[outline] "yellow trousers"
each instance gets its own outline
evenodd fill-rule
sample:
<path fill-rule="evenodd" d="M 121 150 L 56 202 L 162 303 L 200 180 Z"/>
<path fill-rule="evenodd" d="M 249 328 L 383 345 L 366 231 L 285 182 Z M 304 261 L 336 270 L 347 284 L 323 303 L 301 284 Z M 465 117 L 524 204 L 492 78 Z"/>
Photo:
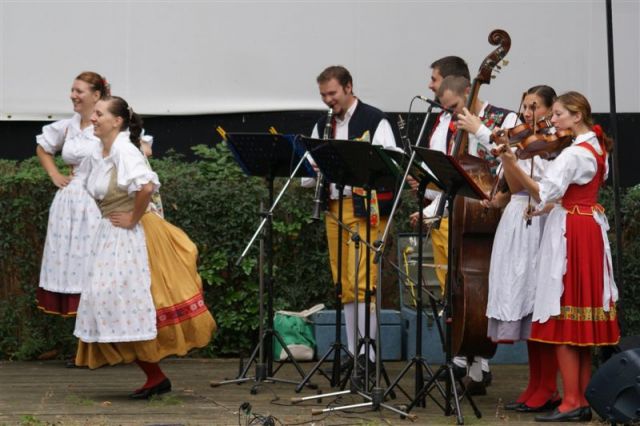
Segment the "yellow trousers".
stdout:
<path fill-rule="evenodd" d="M 332 275 L 334 283 L 337 283 L 338 261 L 338 229 L 340 228 L 342 235 L 342 272 L 341 276 L 342 288 L 342 295 L 341 299 L 343 304 L 355 302 L 354 287 L 356 263 L 355 243 L 351 239 L 351 235 L 339 226 L 335 219 L 330 215 L 326 215 L 326 228 Z M 353 202 L 350 197 L 343 200 L 343 223 L 351 229 L 357 231 L 362 241 L 366 240 L 366 218 L 354 216 Z M 366 286 L 366 256 L 367 246 L 361 242 L 358 257 L 358 276 L 357 280 L 358 286 L 358 301 L 363 303 Z M 372 303 L 375 299 L 375 292 L 378 274 L 378 264 L 373 264 L 374 254 L 373 251 L 370 255 L 370 288 L 372 292 Z M 377 227 L 371 227 L 370 242 L 375 242 L 384 231 L 388 219 L 381 217 Z M 329 210 L 337 219 L 339 205 L 338 201 L 330 200 L 329 205 Z"/>
<path fill-rule="evenodd" d="M 436 275 L 443 295 L 445 287 L 448 259 L 448 218 L 442 218 L 441 220 L 439 229 L 432 229 L 431 236 L 435 268 Z"/>

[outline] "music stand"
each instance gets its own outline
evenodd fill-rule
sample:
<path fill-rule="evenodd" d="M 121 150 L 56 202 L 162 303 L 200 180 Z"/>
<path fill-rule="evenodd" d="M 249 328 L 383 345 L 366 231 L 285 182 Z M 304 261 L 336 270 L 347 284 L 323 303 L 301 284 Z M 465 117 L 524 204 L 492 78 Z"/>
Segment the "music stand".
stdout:
<path fill-rule="evenodd" d="M 358 342 L 354 356 L 351 385 L 349 390 L 302 398 L 292 398 L 293 402 L 347 394 L 358 394 L 369 401 L 360 404 L 316 410 L 312 410 L 313 415 L 334 411 L 362 407 L 370 407 L 375 410 L 381 407 L 388 409 L 402 416 L 416 417 L 383 403 L 384 391 L 380 386 L 381 372 L 381 363 L 380 344 L 375 344 L 376 358 L 376 372 L 375 385 L 369 395 L 368 362 L 370 358 L 370 318 L 368 314 L 371 301 L 370 263 L 373 247 L 370 243 L 371 237 L 370 217 L 371 209 L 371 190 L 386 191 L 394 189 L 400 175 L 397 168 L 381 147 L 369 143 L 339 140 L 321 140 L 302 137 L 301 142 L 305 146 L 328 181 L 345 185 L 361 187 L 367 191 L 366 202 L 367 209 L 366 220 L 366 239 L 361 241 L 358 234 L 341 223 L 338 224 L 353 235 L 352 239 L 357 243 L 364 243 L 366 247 L 365 266 L 366 270 L 365 303 L 365 337 Z M 359 372 L 355 361 L 362 345 L 365 345 L 365 364 L 364 391 L 358 390 L 356 385 L 359 381 Z M 359 259 L 356 258 L 356 277 L 354 284 L 355 301 L 354 336 L 358 336 L 358 287 L 357 272 Z M 377 285 L 376 312 L 380 312 L 381 286 Z"/>
<path fill-rule="evenodd" d="M 461 378 L 456 379 L 453 372 L 451 328 L 452 310 L 452 283 L 453 271 L 452 240 L 452 233 L 449 231 L 448 251 L 448 264 L 446 284 L 445 329 L 446 328 L 444 349 L 445 355 L 445 362 L 422 388 L 407 408 L 407 412 L 421 402 L 434 384 L 441 376 L 446 378 L 446 402 L 445 415 L 451 415 L 451 400 L 453 399 L 458 424 L 463 424 L 464 420 L 461 410 L 457 390 L 455 385 L 457 381 L 473 409 L 476 417 L 481 418 L 481 413 L 466 390 Z M 449 222 L 453 224 L 453 203 L 456 196 L 461 196 L 481 200 L 488 199 L 487 195 L 470 177 L 455 158 L 442 152 L 414 146 L 415 152 L 427 165 L 445 189 L 444 195 L 447 203 L 441 203 L 442 206 L 449 205 Z M 442 216 L 442 212 L 438 212 L 438 216 Z"/>
<path fill-rule="evenodd" d="M 278 340 L 292 363 L 300 375 L 304 377 L 304 372 L 294 358 L 280 334 L 273 327 L 273 236 L 272 217 L 273 211 L 294 177 L 309 176 L 311 170 L 308 166 L 302 167 L 307 156 L 295 137 L 268 133 L 227 133 L 226 141 L 236 161 L 246 175 L 264 177 L 268 188 L 270 209 L 266 212 L 262 211 L 262 204 L 259 212 L 263 219 L 235 265 L 239 265 L 258 236 L 266 226 L 265 235 L 260 240 L 260 261 L 259 270 L 260 280 L 259 293 L 260 313 L 258 342 L 249 360 L 236 379 L 221 381 L 211 381 L 210 385 L 214 387 L 231 383 L 242 383 L 253 379 L 256 383 L 250 393 L 255 394 L 260 383 L 265 381 L 280 382 L 296 384 L 298 382 L 274 378 L 272 342 L 274 338 Z M 274 178 L 288 176 L 288 180 L 274 202 Z M 263 297 L 266 286 L 267 297 L 267 325 L 264 329 Z M 249 378 L 246 374 L 258 355 L 255 376 Z M 263 260 L 266 256 L 266 275 L 263 266 Z"/>
<path fill-rule="evenodd" d="M 413 356 L 386 390 L 385 395 L 390 393 L 394 387 L 398 386 L 401 379 L 415 366 L 414 385 L 414 399 L 424 385 L 424 375 L 423 370 L 427 372 L 429 378 L 433 376 L 433 371 L 422 354 L 422 328 L 423 308 L 422 285 L 423 279 L 421 266 L 419 266 L 417 274 L 418 292 L 415 299 L 416 307 L 416 350 Z M 418 199 L 418 221 L 419 225 L 418 238 L 418 253 L 419 265 L 422 265 L 423 251 L 423 210 L 421 206 L 424 192 L 428 184 L 432 183 L 441 189 L 445 187 L 433 175 L 422 166 L 416 157 L 416 153 L 413 150 L 409 157 L 405 153 L 395 152 L 388 153 L 398 165 L 405 164 L 403 182 L 411 175 L 420 184 L 416 194 Z M 400 190 L 393 206 L 388 223 L 382 238 L 376 242 L 376 263 L 384 249 L 386 240 L 392 219 L 399 203 Z M 430 296 L 431 307 L 434 317 L 438 319 L 437 308 L 434 298 Z M 434 382 L 442 396 L 446 398 L 445 392 L 438 382 Z M 438 329 L 442 343 L 444 343 L 441 327 L 437 320 Z M 426 406 L 424 398 L 419 402 L 422 407 Z"/>

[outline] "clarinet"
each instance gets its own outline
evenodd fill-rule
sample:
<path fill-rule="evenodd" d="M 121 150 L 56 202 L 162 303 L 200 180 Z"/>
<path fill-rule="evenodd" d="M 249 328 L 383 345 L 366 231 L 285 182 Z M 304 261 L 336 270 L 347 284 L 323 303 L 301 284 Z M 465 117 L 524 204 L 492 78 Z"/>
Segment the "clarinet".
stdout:
<path fill-rule="evenodd" d="M 406 126 L 406 122 L 405 122 L 400 114 L 398 114 L 397 125 L 399 132 L 404 151 L 407 153 L 410 153 L 411 147 L 411 143 L 405 128 Z"/>
<path fill-rule="evenodd" d="M 320 215 L 322 202 L 323 188 L 323 176 L 321 172 L 318 172 L 316 178 L 316 185 L 314 199 L 314 206 L 312 216 L 312 220 L 320 220 Z M 323 135 L 323 139 L 326 140 L 331 136 L 332 128 L 332 121 L 333 111 L 331 107 L 327 112 L 327 116 L 326 123 L 324 129 Z"/>

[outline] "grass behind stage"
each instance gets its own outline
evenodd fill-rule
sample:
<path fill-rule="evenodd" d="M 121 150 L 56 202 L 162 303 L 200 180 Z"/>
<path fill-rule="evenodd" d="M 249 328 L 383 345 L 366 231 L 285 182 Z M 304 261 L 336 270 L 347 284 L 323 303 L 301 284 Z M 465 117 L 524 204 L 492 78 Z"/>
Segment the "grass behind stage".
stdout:
<path fill-rule="evenodd" d="M 238 375 L 238 359 L 167 359 L 160 364 L 173 383 L 173 391 L 149 401 L 136 401 L 128 399 L 127 394 L 144 383 L 143 373 L 133 365 L 110 367 L 94 370 L 65 368 L 63 361 L 29 362 L 0 362 L 0 425 L 213 425 L 264 424 L 258 416 L 273 416 L 274 425 L 365 425 L 456 424 L 455 417 L 446 417 L 438 407 L 428 399 L 426 408 L 417 407 L 411 412 L 418 417 L 414 424 L 385 409 L 378 411 L 362 409 L 312 416 L 311 409 L 362 402 L 361 397 L 349 395 L 340 398 L 326 397 L 320 402 L 311 401 L 294 405 L 290 402 L 292 397 L 314 395 L 317 390 L 305 389 L 299 394 L 294 392 L 295 385 L 282 383 L 264 383 L 253 396 L 250 392 L 253 381 L 242 385 L 232 384 L 214 388 L 209 385 L 210 380 L 221 380 Z M 488 395 L 474 398 L 482 414 L 482 419 L 477 419 L 467 401 L 462 404 L 465 424 L 476 425 L 502 424 L 517 425 L 534 423 L 532 414 L 522 414 L 503 410 L 503 403 L 514 400 L 527 383 L 527 365 L 495 365 L 493 369 L 493 383 L 488 389 Z M 278 378 L 300 381 L 300 377 L 291 365 L 286 365 L 274 375 Z M 386 362 L 385 366 L 393 380 L 406 362 Z M 317 374 L 312 381 L 324 392 L 333 391 L 324 377 Z M 413 368 L 400 384 L 409 394 L 413 394 Z M 398 398 L 387 403 L 396 406 L 406 403 L 406 398 L 398 391 Z M 251 414 L 239 413 L 239 407 L 245 402 L 251 404 Z M 301 363 L 305 372 L 311 369 L 313 363 Z M 256 369 L 252 366 L 249 372 L 252 376 Z"/>

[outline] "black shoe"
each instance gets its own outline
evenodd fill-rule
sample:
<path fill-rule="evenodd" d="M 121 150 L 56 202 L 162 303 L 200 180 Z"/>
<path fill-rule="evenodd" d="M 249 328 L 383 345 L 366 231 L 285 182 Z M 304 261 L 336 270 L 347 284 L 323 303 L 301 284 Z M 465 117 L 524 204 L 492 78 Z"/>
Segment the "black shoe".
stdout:
<path fill-rule="evenodd" d="M 562 400 L 558 397 L 557 398 L 557 393 L 548 400 L 542 405 L 538 407 L 532 407 L 525 404 L 521 404 L 521 407 L 515 409 L 516 411 L 521 412 L 526 412 L 530 413 L 539 412 L 545 412 L 553 410 L 561 404 Z M 556 397 L 554 400 L 554 396 Z"/>
<path fill-rule="evenodd" d="M 364 354 L 362 354 L 357 357 L 357 367 L 358 365 L 360 375 L 364 376 L 365 372 L 365 366 L 369 374 L 369 376 L 371 376 L 375 375 L 375 371 L 376 367 L 375 362 L 371 361 L 372 360 L 366 358 Z"/>
<path fill-rule="evenodd" d="M 522 403 L 521 407 L 516 408 L 515 411 L 527 413 L 547 412 L 553 410 L 558 407 L 561 403 L 561 399 L 554 400 L 548 400 L 542 405 L 538 407 L 532 407 Z"/>
<path fill-rule="evenodd" d="M 169 379 L 165 378 L 162 382 L 150 388 L 144 388 L 140 389 L 129 395 L 129 398 L 134 399 L 148 399 L 155 395 L 160 395 L 171 391 L 171 383 Z"/>
<path fill-rule="evenodd" d="M 454 379 L 463 379 L 466 375 L 466 367 L 460 367 L 454 364 L 452 364 L 452 366 L 451 370 L 453 371 Z M 445 374 L 441 374 L 438 378 L 438 381 L 443 382 L 447 382 L 450 378 L 450 374 L 449 376 L 448 371 L 445 371 Z"/>
<path fill-rule="evenodd" d="M 482 371 L 482 380 L 485 386 L 486 387 L 490 386 L 492 382 L 492 374 L 489 370 L 489 372 Z"/>
<path fill-rule="evenodd" d="M 518 410 L 518 408 L 525 406 L 525 405 L 526 404 L 515 401 L 503 405 L 506 410 Z"/>
<path fill-rule="evenodd" d="M 592 419 L 592 412 L 589 406 L 585 406 L 587 407 L 581 407 L 582 412 L 581 415 L 581 421 L 591 421 Z"/>
<path fill-rule="evenodd" d="M 341 359 L 339 372 L 338 373 L 341 378 L 346 372 L 350 373 L 353 366 L 353 359 L 351 358 L 343 358 L 345 359 Z M 322 371 L 328 376 L 332 376 L 333 372 L 333 366 L 330 368 L 323 368 Z"/>
<path fill-rule="evenodd" d="M 467 394 L 471 396 L 482 396 L 487 394 L 486 387 L 483 381 L 473 381 L 470 377 L 466 377 L 463 381 Z"/>
<path fill-rule="evenodd" d="M 553 412 L 543 415 L 539 415 L 535 417 L 535 421 L 540 422 L 578 422 L 589 421 L 591 418 L 591 412 L 589 407 L 579 407 L 579 408 L 566 412 L 560 412 L 557 407 Z M 583 409 L 587 408 L 588 412 Z"/>
<path fill-rule="evenodd" d="M 455 364 L 453 364 L 452 369 L 454 374 L 454 378 L 456 379 L 460 379 L 464 378 L 467 374 L 467 370 L 466 367 L 461 367 Z"/>
<path fill-rule="evenodd" d="M 370 388 L 375 381 L 376 375 L 376 366 L 375 362 L 365 358 L 367 357 L 363 354 L 360 354 L 357 358 L 356 364 L 357 368 L 357 380 L 352 379 L 353 384 L 357 390 L 368 391 L 367 389 L 364 389 L 365 377 L 365 366 L 368 371 L 368 381 Z"/>
<path fill-rule="evenodd" d="M 65 362 L 65 368 L 75 368 L 77 367 L 75 363 L 75 358 L 73 357 L 68 359 Z"/>

